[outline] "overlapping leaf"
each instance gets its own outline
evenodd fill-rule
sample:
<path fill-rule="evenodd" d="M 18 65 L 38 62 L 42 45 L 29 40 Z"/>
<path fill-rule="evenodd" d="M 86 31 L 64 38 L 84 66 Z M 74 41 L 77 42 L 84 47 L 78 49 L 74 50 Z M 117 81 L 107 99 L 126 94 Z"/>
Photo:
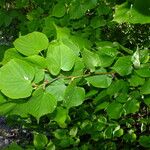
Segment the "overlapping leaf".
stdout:
<path fill-rule="evenodd" d="M 10 61 L 5 65 L 1 68 L 0 69 L 0 77 L 1 81 L 0 84 L 0 88 L 2 92 L 3 93 L 8 97 L 12 98 L 13 99 L 23 98 L 28 97 L 31 95 L 33 89 L 32 86 L 31 81 L 33 80 L 35 72 L 34 68 L 24 61 L 16 59 Z"/>
<path fill-rule="evenodd" d="M 28 56 L 37 54 L 41 51 L 45 49 L 47 49 L 48 45 L 48 39 L 45 34 L 38 32 L 33 32 L 31 33 L 30 33 L 24 36 L 20 36 L 19 38 L 14 41 L 14 45 L 17 50 L 18 51 L 24 55 Z"/>

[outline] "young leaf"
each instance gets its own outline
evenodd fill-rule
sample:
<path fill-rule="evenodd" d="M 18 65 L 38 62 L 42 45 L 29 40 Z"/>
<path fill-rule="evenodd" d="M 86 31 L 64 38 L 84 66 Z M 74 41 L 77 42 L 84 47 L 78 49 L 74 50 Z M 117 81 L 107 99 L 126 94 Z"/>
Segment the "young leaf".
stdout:
<path fill-rule="evenodd" d="M 10 61 L 5 65 L 1 68 L 0 69 L 0 88 L 3 94 L 4 94 L 8 97 L 14 99 L 29 97 L 31 94 L 33 89 L 32 86 L 31 81 L 33 80 L 35 72 L 34 68 L 24 61 L 16 59 L 17 60 L 12 60 Z"/>
<path fill-rule="evenodd" d="M 31 33 L 30 33 L 24 36 L 19 37 L 19 38 L 14 41 L 14 45 L 17 50 L 18 51 L 24 55 L 28 56 L 37 54 L 41 51 L 45 49 L 47 49 L 48 45 L 48 41 L 49 43 L 48 39 L 45 34 L 38 32 L 33 32 Z"/>

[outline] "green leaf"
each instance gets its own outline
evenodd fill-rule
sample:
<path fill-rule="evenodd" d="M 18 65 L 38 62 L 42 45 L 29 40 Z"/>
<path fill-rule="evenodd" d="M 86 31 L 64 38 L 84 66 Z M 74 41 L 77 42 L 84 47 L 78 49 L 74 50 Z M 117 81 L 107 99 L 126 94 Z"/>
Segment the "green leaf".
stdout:
<path fill-rule="evenodd" d="M 49 43 L 48 39 L 45 34 L 38 32 L 33 32 L 31 33 L 30 33 L 24 36 L 19 37 L 19 38 L 14 41 L 14 45 L 17 50 L 18 51 L 24 55 L 28 56 L 37 54 L 41 51 L 45 49 L 47 49 L 48 45 L 48 41 Z"/>
<path fill-rule="evenodd" d="M 57 102 L 53 95 L 49 94 L 50 93 L 45 92 L 41 89 L 40 89 L 36 91 L 35 91 L 33 95 L 30 99 L 26 104 L 24 108 L 25 108 L 29 111 L 27 112 L 32 115 L 39 120 L 40 117 L 47 114 L 52 113 L 55 109 L 57 105 Z"/>
<path fill-rule="evenodd" d="M 138 110 L 139 112 L 140 104 L 137 100 L 133 99 L 129 100 L 128 100 L 124 106 L 126 116 L 127 114 L 136 113 Z"/>
<path fill-rule="evenodd" d="M 11 98 L 14 99 L 29 97 L 31 94 L 33 89 L 32 86 L 31 81 L 33 80 L 35 72 L 34 68 L 24 61 L 17 59 L 16 60 L 12 60 L 10 61 L 5 65 L 1 68 L 0 69 L 0 88 L 3 94 L 7 95 L 6 96 Z"/>
<path fill-rule="evenodd" d="M 40 69 L 36 67 L 35 68 L 35 76 L 33 82 L 34 83 L 40 83 L 44 78 L 45 74 L 44 69 Z"/>
<path fill-rule="evenodd" d="M 64 71 L 68 71 L 71 70 L 74 65 L 76 57 L 74 52 L 69 47 L 65 45 L 61 42 L 54 42 L 52 43 L 51 43 L 48 49 L 47 56 L 47 62 L 48 68 L 51 74 L 54 75 L 58 75 L 61 69 Z"/>
<path fill-rule="evenodd" d="M 67 8 L 66 8 L 64 3 L 63 2 L 59 2 L 55 5 L 54 6 L 52 12 L 52 16 L 57 17 L 63 17 L 65 15 Z"/>
<path fill-rule="evenodd" d="M 42 149 L 47 145 L 48 141 L 47 137 L 43 134 L 35 133 L 34 132 L 34 137 L 33 142 L 35 147 L 40 150 L 41 149 Z"/>
<path fill-rule="evenodd" d="M 118 93 L 118 96 L 116 97 L 116 101 L 122 103 L 123 103 L 127 102 L 128 98 L 128 93 L 124 92 L 122 92 Z M 117 95 L 117 94 L 116 93 L 116 95 Z"/>
<path fill-rule="evenodd" d="M 142 135 L 144 136 L 140 136 L 139 141 L 140 145 L 144 146 L 142 147 L 150 148 L 150 136 Z"/>
<path fill-rule="evenodd" d="M 116 48 L 113 47 L 108 45 L 104 46 L 106 45 L 103 45 L 98 47 L 98 52 L 97 52 L 99 56 L 100 62 L 100 66 L 105 67 L 107 67 L 111 65 L 116 57 L 118 53 Z"/>
<path fill-rule="evenodd" d="M 140 13 L 146 16 L 150 16 L 150 9 L 149 11 L 150 5 L 150 1 L 148 0 L 143 0 L 141 3 L 141 0 L 135 0 L 135 1 L 134 5 L 136 10 Z"/>
<path fill-rule="evenodd" d="M 20 146 L 15 143 L 11 143 L 8 147 L 4 148 L 4 150 L 23 150 Z"/>
<path fill-rule="evenodd" d="M 91 70 L 91 72 L 95 71 L 95 67 L 99 66 L 99 58 L 97 54 L 93 52 L 86 49 L 85 48 L 82 52 L 82 54 L 83 60 L 87 68 Z"/>
<path fill-rule="evenodd" d="M 150 97 L 146 98 L 144 98 L 144 103 L 148 106 L 150 106 Z"/>
<path fill-rule="evenodd" d="M 145 81 L 145 79 L 141 78 L 140 77 L 136 75 L 132 75 L 130 79 L 129 78 L 130 86 L 138 87 L 136 86 L 143 85 Z"/>
<path fill-rule="evenodd" d="M 86 12 L 86 11 L 95 7 L 97 3 L 97 0 L 93 0 L 87 1 L 88 0 L 83 1 L 79 1 L 75 0 L 77 1 L 72 1 L 71 5 L 70 6 L 69 12 L 71 20 L 72 19 L 77 19 L 83 16 Z"/>
<path fill-rule="evenodd" d="M 96 106 L 95 112 L 97 112 L 103 109 L 107 108 L 107 107 L 109 104 L 109 102 L 104 102 Z"/>
<path fill-rule="evenodd" d="M 120 137 L 124 134 L 124 130 L 117 127 L 116 127 L 114 131 L 113 132 L 113 136 L 116 137 Z"/>
<path fill-rule="evenodd" d="M 89 77 L 86 78 L 87 82 L 88 82 L 94 86 L 95 87 L 101 88 L 105 88 L 109 87 L 112 81 L 112 77 L 111 77 L 107 75 L 97 75 Z"/>
<path fill-rule="evenodd" d="M 66 87 L 63 81 L 59 80 L 57 81 L 56 81 L 52 83 L 48 86 L 46 87 L 46 91 L 51 94 L 54 95 L 57 101 L 62 101 L 64 99 L 64 95 Z"/>
<path fill-rule="evenodd" d="M 146 77 L 150 77 L 150 71 L 149 67 L 144 67 L 134 71 L 140 76 L 145 78 Z"/>
<path fill-rule="evenodd" d="M 117 93 L 122 93 L 122 92 L 126 93 L 128 90 L 128 83 L 126 81 L 122 80 L 116 80 L 115 82 L 114 80 L 107 90 L 107 94 L 111 96 L 114 95 L 118 94 L 117 95 L 119 94 Z"/>
<path fill-rule="evenodd" d="M 55 115 L 54 120 L 58 123 L 61 128 L 65 128 L 67 126 L 65 122 L 68 116 L 68 110 L 62 107 L 57 107 L 56 113 L 56 117 Z"/>
<path fill-rule="evenodd" d="M 19 115 L 23 117 L 27 116 L 29 114 L 33 116 L 37 119 L 38 122 L 40 118 L 40 117 L 47 114 L 52 113 L 55 109 L 57 105 L 57 102 L 53 95 L 49 94 L 50 93 L 45 92 L 41 89 L 39 89 L 34 92 L 32 97 L 26 102 L 22 103 L 17 103 L 13 110 L 11 110 L 10 114 L 14 114 Z"/>
<path fill-rule="evenodd" d="M 122 76 L 128 75 L 131 74 L 132 70 L 132 66 L 131 57 L 129 56 L 122 56 L 124 57 L 120 57 L 117 61 L 112 68 L 113 69 Z"/>
<path fill-rule="evenodd" d="M 123 108 L 122 104 L 121 104 L 117 102 L 112 102 L 107 108 L 107 110 L 106 110 L 109 117 L 113 119 L 118 119 L 121 117 L 123 110 Z"/>
<path fill-rule="evenodd" d="M 103 17 L 99 16 L 96 16 L 91 19 L 91 24 L 90 22 L 91 27 L 95 28 L 93 29 L 103 26 L 105 26 L 106 22 Z"/>
<path fill-rule="evenodd" d="M 7 49 L 5 52 L 4 57 L 2 63 L 3 65 L 10 61 L 10 60 L 16 58 L 20 59 L 24 58 L 20 55 L 22 54 L 19 54 L 15 48 L 9 48 L 11 49 Z"/>
<path fill-rule="evenodd" d="M 150 23 L 150 16 L 144 14 L 138 11 L 138 8 L 137 10 L 136 5 L 130 4 L 126 2 L 120 5 L 117 5 L 115 8 L 115 12 L 113 21 L 115 21 L 119 23 L 126 23 L 124 22 L 136 24 L 138 23 L 143 24 Z M 140 3 L 143 5 L 147 7 L 144 1 L 143 3 Z M 149 0 L 145 0 L 147 1 Z"/>
<path fill-rule="evenodd" d="M 26 61 L 39 68 L 45 69 L 47 67 L 47 63 L 45 58 L 41 56 L 37 55 L 31 55 L 33 56 L 29 56 L 24 58 Z"/>
<path fill-rule="evenodd" d="M 135 68 L 139 68 L 141 64 L 140 63 L 140 52 L 138 48 L 134 53 L 132 57 L 132 61 Z"/>
<path fill-rule="evenodd" d="M 146 80 L 148 81 L 145 81 L 144 85 L 141 87 L 141 93 L 144 94 L 150 94 L 150 79 Z"/>
<path fill-rule="evenodd" d="M 74 82 L 70 83 L 72 84 L 69 84 L 65 91 L 64 102 L 64 106 L 68 108 L 68 109 L 72 107 L 81 105 L 83 103 L 85 96 L 85 92 L 84 88 L 78 87 L 74 84 Z"/>

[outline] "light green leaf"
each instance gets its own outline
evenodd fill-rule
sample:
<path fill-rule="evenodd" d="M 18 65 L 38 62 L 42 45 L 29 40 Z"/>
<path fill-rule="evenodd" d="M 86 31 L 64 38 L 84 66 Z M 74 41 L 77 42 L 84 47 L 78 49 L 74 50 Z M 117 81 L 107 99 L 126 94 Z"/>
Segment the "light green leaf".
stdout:
<path fill-rule="evenodd" d="M 105 88 L 109 87 L 112 81 L 112 77 L 111 77 L 107 75 L 97 75 L 89 77 L 86 78 L 87 82 L 88 82 L 94 86 L 95 87 L 101 88 Z"/>
<path fill-rule="evenodd" d="M 79 87 L 77 87 L 74 83 L 73 81 L 66 89 L 64 99 L 64 106 L 68 108 L 68 109 L 72 107 L 81 105 L 83 103 L 85 96 L 85 90 L 83 88 Z"/>
<path fill-rule="evenodd" d="M 140 63 L 140 51 L 137 49 L 134 53 L 132 57 L 132 61 L 135 68 L 139 68 L 141 64 Z"/>
<path fill-rule="evenodd" d="M 37 54 L 41 51 L 45 49 L 47 49 L 48 45 L 48 41 L 49 43 L 48 39 L 45 34 L 38 32 L 33 32 L 31 33 L 30 33 L 24 36 L 19 37 L 19 38 L 14 41 L 14 45 L 17 50 L 18 51 L 24 55 L 28 56 Z"/>
<path fill-rule="evenodd" d="M 45 69 L 47 67 L 47 63 L 45 58 L 41 56 L 37 55 L 31 55 L 33 56 L 29 56 L 24 58 L 26 61 L 39 68 Z"/>
<path fill-rule="evenodd" d="M 47 62 L 48 68 L 51 74 L 54 75 L 58 75 L 61 69 L 64 71 L 68 71 L 71 70 L 74 65 L 76 57 L 74 52 L 69 47 L 65 45 L 61 42 L 54 42 L 52 43 L 51 43 L 48 49 L 47 56 Z"/>
<path fill-rule="evenodd" d="M 40 117 L 47 114 L 52 113 L 55 109 L 57 105 L 57 102 L 54 96 L 48 93 L 43 91 L 44 90 L 38 89 L 40 90 L 35 91 L 33 95 L 30 99 L 25 106 L 27 107 L 25 108 L 29 111 L 27 112 L 32 115 L 39 120 Z"/>
<path fill-rule="evenodd" d="M 99 58 L 97 54 L 84 48 L 84 51 L 83 49 L 82 54 L 83 60 L 87 68 L 91 70 L 91 72 L 95 71 L 95 67 L 99 66 Z"/>
<path fill-rule="evenodd" d="M 122 76 L 129 75 L 132 71 L 133 68 L 132 67 L 131 57 L 129 56 L 122 56 L 124 57 L 120 57 L 117 61 L 112 68 L 113 69 Z"/>
<path fill-rule="evenodd" d="M 35 72 L 34 68 L 24 61 L 16 59 L 17 60 L 12 60 L 10 61 L 5 65 L 1 68 L 0 69 L 0 88 L 3 94 L 7 95 L 6 96 L 11 98 L 14 99 L 29 97 L 31 94 L 33 89 L 32 86 L 31 81 L 33 80 Z"/>
<path fill-rule="evenodd" d="M 124 3 L 120 5 L 117 5 L 115 8 L 115 12 L 113 21 L 115 21 L 119 23 L 124 23 L 126 22 L 136 24 L 138 23 L 143 24 L 150 23 L 150 16 L 146 15 L 142 13 L 137 10 L 135 5 L 134 4 L 130 4 L 127 2 Z M 143 3 L 145 7 L 146 6 L 145 3 L 146 2 L 142 2 L 142 5 Z"/>
<path fill-rule="evenodd" d="M 33 142 L 34 146 L 38 149 L 43 149 L 46 145 L 48 143 L 48 139 L 47 138 L 44 134 L 34 133 L 34 137 Z"/>
<path fill-rule="evenodd" d="M 121 104 L 117 102 L 112 102 L 107 108 L 107 110 L 106 110 L 109 117 L 113 119 L 117 119 L 121 117 L 123 111 L 123 107 L 122 104 Z"/>
<path fill-rule="evenodd" d="M 57 101 L 62 101 L 64 99 L 64 95 L 66 87 L 63 81 L 59 80 L 57 81 L 56 81 L 52 83 L 48 86 L 46 87 L 46 91 L 51 94 L 54 95 Z"/>
<path fill-rule="evenodd" d="M 4 54 L 4 59 L 3 57 L 2 63 L 3 65 L 10 61 L 10 60 L 16 58 L 20 59 L 24 58 L 20 55 L 22 54 L 19 54 L 17 50 L 14 48 L 9 48 L 11 49 L 7 49 Z"/>
<path fill-rule="evenodd" d="M 137 100 L 134 99 L 128 100 L 124 106 L 126 116 L 128 114 L 135 113 L 139 110 L 140 106 L 140 104 Z"/>
<path fill-rule="evenodd" d="M 34 83 L 38 83 L 42 81 L 44 79 L 45 73 L 44 69 L 40 69 L 36 67 L 35 68 L 35 76 L 33 82 Z"/>

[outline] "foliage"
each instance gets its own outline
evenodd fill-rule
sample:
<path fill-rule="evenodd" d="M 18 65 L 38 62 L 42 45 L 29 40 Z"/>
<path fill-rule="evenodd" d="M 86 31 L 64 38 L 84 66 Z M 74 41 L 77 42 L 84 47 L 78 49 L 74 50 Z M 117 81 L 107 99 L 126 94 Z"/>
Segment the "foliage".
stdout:
<path fill-rule="evenodd" d="M 10 26 L 15 24 L 14 42 L 9 46 L 4 47 L 2 51 L 0 74 L 0 115 L 8 117 L 8 122 L 14 122 L 22 125 L 22 128 L 29 129 L 32 133 L 32 143 L 29 141 L 24 147 L 22 143 L 13 143 L 5 149 L 45 149 L 49 150 L 62 149 L 84 150 L 89 149 L 129 149 L 150 148 L 148 131 L 150 122 L 149 114 L 150 100 L 150 65 L 149 38 L 145 27 L 149 28 L 149 17 L 149 13 L 141 8 L 138 0 L 132 1 L 124 1 L 120 3 L 116 0 L 73 0 L 54 0 L 50 1 L 46 0 L 31 1 L 27 0 L 14 0 L 10 2 L 2 0 L 0 7 L 0 17 L 6 16 L 0 25 L 5 32 L 5 27 L 12 31 Z M 113 29 L 119 28 L 120 32 L 127 32 L 125 38 Z M 134 10 L 128 9 L 127 6 L 132 4 Z M 141 26 L 140 37 L 136 34 Z M 131 32 L 135 29 L 135 35 Z M 127 11 L 127 15 L 122 15 Z M 130 15 L 134 18 L 130 20 Z M 139 38 L 143 40 L 138 42 Z M 134 35 L 133 39 L 129 38 Z M 143 35 L 141 31 L 145 32 Z"/>

